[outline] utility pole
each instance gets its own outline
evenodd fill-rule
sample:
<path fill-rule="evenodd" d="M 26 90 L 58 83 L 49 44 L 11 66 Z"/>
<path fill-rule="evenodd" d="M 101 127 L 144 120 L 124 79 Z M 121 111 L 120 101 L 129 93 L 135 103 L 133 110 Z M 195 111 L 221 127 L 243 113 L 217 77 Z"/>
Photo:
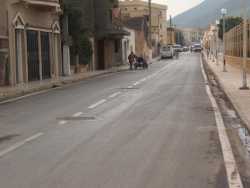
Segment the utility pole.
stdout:
<path fill-rule="evenodd" d="M 242 87 L 239 89 L 250 89 L 248 88 L 247 79 L 247 70 L 246 72 L 247 66 L 247 48 L 248 32 L 248 28 L 247 17 L 247 13 L 246 0 L 242 0 L 242 4 L 243 18 L 243 61 L 242 70 L 243 68 L 242 73 Z"/>
<path fill-rule="evenodd" d="M 152 2 L 151 1 L 153 0 L 148 0 L 149 16 L 148 14 L 149 18 L 149 36 L 148 34 L 149 46 L 151 49 L 152 45 Z"/>
<path fill-rule="evenodd" d="M 227 72 L 226 67 L 225 52 L 225 18 L 227 13 L 227 9 L 223 8 L 222 10 L 221 8 L 221 11 L 223 19 L 223 72 Z"/>
<path fill-rule="evenodd" d="M 219 42 L 218 37 L 218 31 L 219 31 L 218 27 L 220 23 L 219 20 L 216 20 L 215 25 L 216 23 L 216 28 L 215 26 L 216 30 L 215 33 L 216 37 L 215 35 L 216 45 L 216 64 L 218 67 L 219 63 L 218 56 L 219 49 L 218 40 Z"/>

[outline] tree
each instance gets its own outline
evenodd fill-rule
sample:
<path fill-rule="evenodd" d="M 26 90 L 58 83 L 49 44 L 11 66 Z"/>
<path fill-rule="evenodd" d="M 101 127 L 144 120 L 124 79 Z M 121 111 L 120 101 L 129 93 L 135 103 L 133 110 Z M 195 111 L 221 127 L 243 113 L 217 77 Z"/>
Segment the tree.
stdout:
<path fill-rule="evenodd" d="M 242 23 L 242 18 L 240 17 L 229 17 L 225 18 L 225 32 L 227 32 L 236 26 Z M 220 24 L 218 25 L 219 27 L 219 38 L 222 39 L 223 39 L 223 19 L 220 19 Z"/>
<path fill-rule="evenodd" d="M 75 1 L 75 4 L 70 1 L 66 1 L 63 5 L 64 12 L 64 16 L 68 16 L 68 21 L 69 33 L 71 40 L 71 45 L 70 50 L 74 61 L 71 61 L 72 64 L 89 64 L 91 60 L 92 54 L 93 54 L 92 45 L 89 39 L 91 36 L 91 32 L 92 34 L 91 28 L 86 27 L 87 23 L 86 25 L 84 21 L 85 16 L 84 13 L 83 8 L 80 4 L 76 3 L 79 1 Z"/>

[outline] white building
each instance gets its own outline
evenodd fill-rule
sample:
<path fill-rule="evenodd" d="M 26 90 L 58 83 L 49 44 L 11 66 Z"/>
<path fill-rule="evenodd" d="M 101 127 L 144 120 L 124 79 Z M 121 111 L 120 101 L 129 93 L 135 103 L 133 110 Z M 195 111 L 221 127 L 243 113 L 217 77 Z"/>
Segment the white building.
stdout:
<path fill-rule="evenodd" d="M 122 60 L 125 65 L 128 61 L 128 57 L 131 52 L 131 51 L 135 52 L 135 31 L 131 29 L 127 28 L 125 28 L 123 29 L 131 34 L 129 36 L 125 36 L 122 40 Z"/>

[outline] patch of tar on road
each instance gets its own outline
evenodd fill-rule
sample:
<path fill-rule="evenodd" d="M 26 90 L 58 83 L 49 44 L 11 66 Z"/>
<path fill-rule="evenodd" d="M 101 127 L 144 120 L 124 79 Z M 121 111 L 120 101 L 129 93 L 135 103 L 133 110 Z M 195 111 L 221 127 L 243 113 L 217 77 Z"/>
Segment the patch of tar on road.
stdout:
<path fill-rule="evenodd" d="M 118 89 L 125 90 L 139 90 L 141 88 L 135 87 L 123 87 Z"/>
<path fill-rule="evenodd" d="M 4 142 L 9 141 L 15 138 L 16 137 L 21 136 L 17 134 L 8 134 L 10 135 L 0 136 L 0 144 Z"/>
<path fill-rule="evenodd" d="M 218 104 L 224 120 L 227 131 L 228 136 L 230 140 L 235 158 L 237 163 L 244 187 L 250 187 L 250 136 L 249 131 L 244 123 L 240 118 L 240 117 L 227 96 L 223 90 L 217 78 L 216 77 L 205 62 L 203 59 L 204 67 L 208 76 L 209 82 L 210 87 L 215 98 Z"/>
<path fill-rule="evenodd" d="M 83 116 L 75 117 L 69 116 L 67 117 L 60 117 L 56 119 L 58 120 L 73 121 L 91 121 L 96 120 L 96 117 L 92 116 Z"/>

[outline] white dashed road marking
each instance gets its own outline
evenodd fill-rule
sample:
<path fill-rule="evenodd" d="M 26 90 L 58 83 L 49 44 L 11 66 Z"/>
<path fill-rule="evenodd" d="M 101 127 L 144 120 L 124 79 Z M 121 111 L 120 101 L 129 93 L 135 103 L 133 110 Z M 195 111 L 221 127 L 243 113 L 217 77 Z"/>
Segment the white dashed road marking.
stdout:
<path fill-rule="evenodd" d="M 22 146 L 32 141 L 33 141 L 38 138 L 42 136 L 43 135 L 45 134 L 43 133 L 38 133 L 22 141 L 18 142 L 15 144 L 4 150 L 0 151 L 0 158 L 13 151 L 16 150 Z"/>
<path fill-rule="evenodd" d="M 78 112 L 74 114 L 73 117 L 78 117 L 82 115 L 84 113 L 80 112 Z"/>
<path fill-rule="evenodd" d="M 140 84 L 139 80 L 138 82 L 136 82 L 132 85 L 136 86 Z"/>
<path fill-rule="evenodd" d="M 110 98 L 114 98 L 119 95 L 121 94 L 121 92 L 117 92 L 112 94 L 108 97 Z"/>
<path fill-rule="evenodd" d="M 61 122 L 60 120 L 58 124 L 60 125 L 64 125 L 67 124 L 67 121 L 63 120 Z"/>
<path fill-rule="evenodd" d="M 101 105 L 107 101 L 106 99 L 103 99 L 94 104 L 89 106 L 88 109 L 93 109 L 100 105 Z"/>

